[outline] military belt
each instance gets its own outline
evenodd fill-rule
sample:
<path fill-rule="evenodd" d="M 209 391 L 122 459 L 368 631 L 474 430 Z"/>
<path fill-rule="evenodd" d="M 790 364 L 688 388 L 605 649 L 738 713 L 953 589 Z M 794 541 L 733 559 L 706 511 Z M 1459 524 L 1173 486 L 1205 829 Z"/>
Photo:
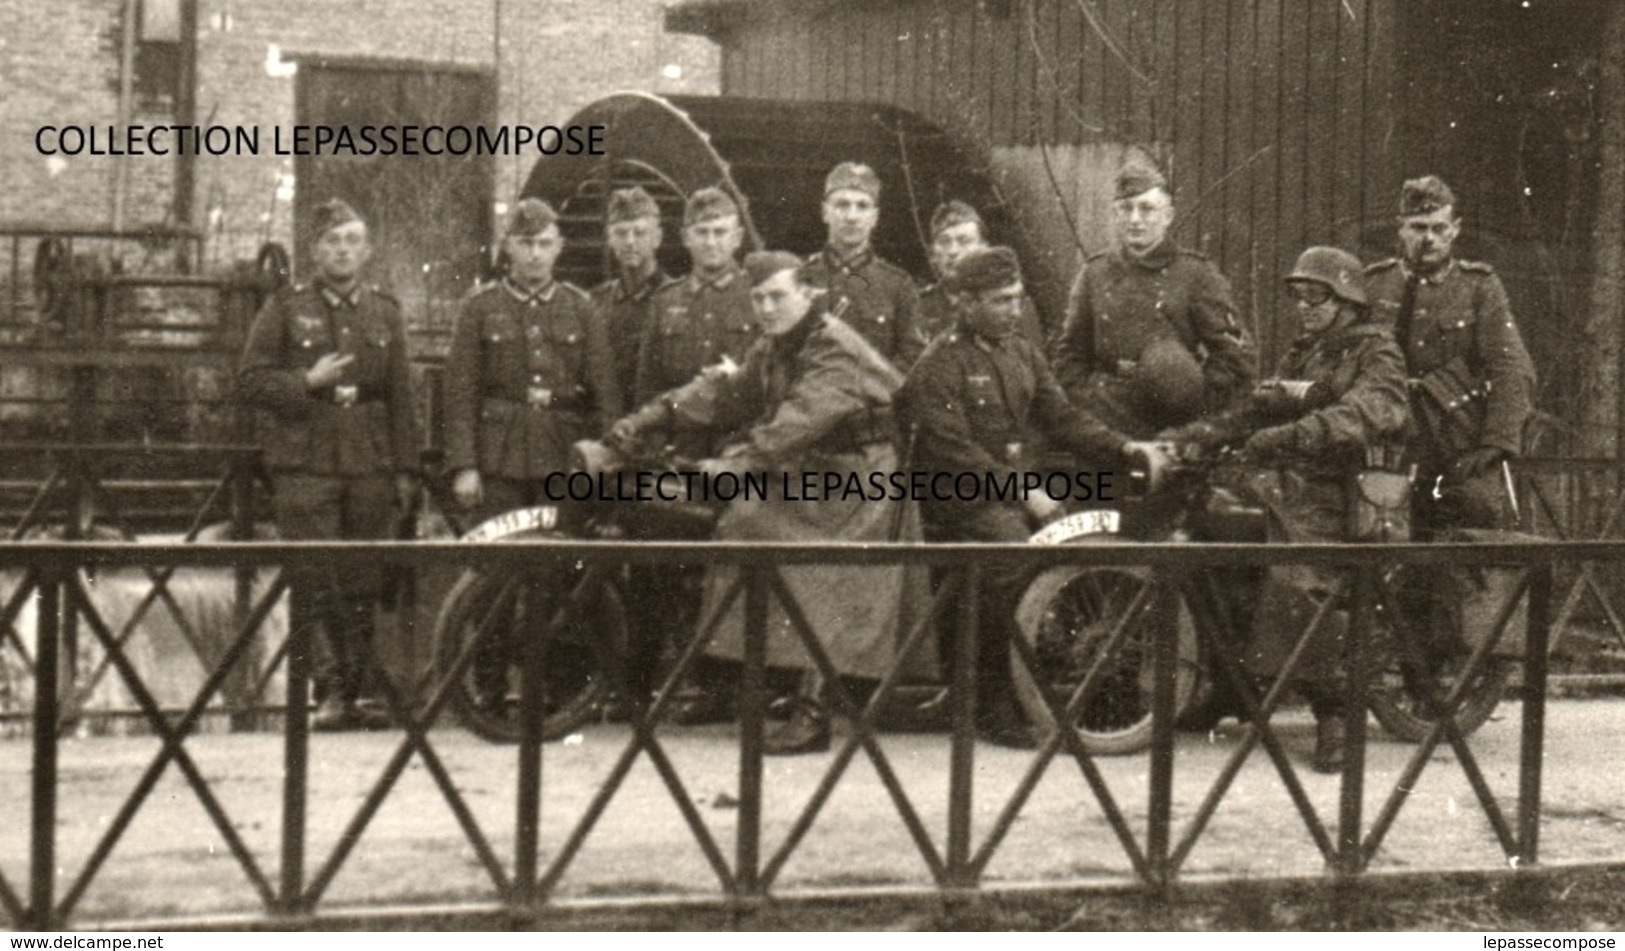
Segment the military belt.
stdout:
<path fill-rule="evenodd" d="M 339 384 L 316 391 L 324 400 L 346 408 L 365 403 L 381 401 L 387 398 L 387 391 L 384 387 L 354 384 Z"/>
<path fill-rule="evenodd" d="M 485 397 L 492 402 L 513 405 L 524 408 L 583 414 L 591 412 L 593 408 L 587 398 L 576 396 L 563 396 L 553 391 L 538 387 L 532 387 L 527 390 L 526 399 L 514 399 L 503 396 Z"/>

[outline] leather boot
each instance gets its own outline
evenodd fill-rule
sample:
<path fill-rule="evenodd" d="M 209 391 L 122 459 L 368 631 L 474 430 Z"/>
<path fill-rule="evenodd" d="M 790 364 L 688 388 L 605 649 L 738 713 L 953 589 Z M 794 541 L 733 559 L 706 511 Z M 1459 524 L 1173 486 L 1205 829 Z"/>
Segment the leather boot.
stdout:
<path fill-rule="evenodd" d="M 1344 724 L 1341 716 L 1318 719 L 1316 726 L 1316 743 L 1311 764 L 1312 768 L 1317 772 L 1328 774 L 1341 772 L 1345 761 L 1344 751 L 1345 741 Z"/>
<path fill-rule="evenodd" d="M 1038 745 L 1037 733 L 1028 721 L 1008 688 L 1002 685 L 985 691 L 983 697 L 979 698 L 979 714 L 977 720 L 977 735 L 982 741 L 1013 749 L 1035 749 Z"/>
<path fill-rule="evenodd" d="M 832 732 L 827 712 L 812 698 L 800 697 L 788 721 L 775 727 L 764 737 L 764 755 L 783 756 L 830 751 L 832 743 Z"/>

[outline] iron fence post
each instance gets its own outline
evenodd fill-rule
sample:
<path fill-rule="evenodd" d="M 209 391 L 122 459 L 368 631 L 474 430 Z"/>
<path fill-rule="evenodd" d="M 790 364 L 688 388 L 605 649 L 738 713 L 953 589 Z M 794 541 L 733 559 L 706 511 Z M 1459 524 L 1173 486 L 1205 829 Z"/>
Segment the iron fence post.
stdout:
<path fill-rule="evenodd" d="M 232 451 L 228 457 L 228 491 L 231 538 L 237 541 L 248 541 L 254 538 L 251 467 L 241 452 Z M 227 700 L 234 706 L 260 707 L 263 701 L 254 688 L 259 678 L 259 651 L 249 650 L 236 675 L 227 682 Z M 234 627 L 240 629 L 248 617 L 253 596 L 252 584 L 257 572 L 252 568 L 240 566 L 233 570 L 234 584 L 232 614 Z M 230 714 L 232 732 L 253 730 L 260 727 L 258 715 L 238 709 Z"/>
<path fill-rule="evenodd" d="M 970 863 L 975 741 L 977 706 L 976 692 L 980 609 L 982 597 L 982 573 L 980 565 L 973 562 L 965 567 L 954 641 L 954 659 L 950 689 L 952 726 L 950 769 L 947 863 L 948 879 L 955 887 L 969 888 L 975 886 L 975 873 Z"/>
<path fill-rule="evenodd" d="M 509 900 L 511 910 L 517 915 L 528 914 L 532 909 L 536 893 L 541 813 L 542 738 L 541 723 L 543 713 L 542 682 L 544 647 L 541 637 L 526 637 L 522 646 L 521 705 L 521 732 L 518 747 L 518 788 L 516 798 L 515 870 Z"/>
<path fill-rule="evenodd" d="M 1355 567 L 1350 629 L 1344 644 L 1344 668 L 1347 673 L 1348 686 L 1344 704 L 1345 757 L 1341 776 L 1338 830 L 1338 871 L 1341 876 L 1355 876 L 1363 871 L 1365 864 L 1362 843 L 1362 817 L 1364 769 L 1366 754 L 1368 686 L 1370 671 L 1366 662 L 1376 586 L 1372 566 L 1362 565 Z"/>
<path fill-rule="evenodd" d="M 57 768 L 59 711 L 58 682 L 61 593 L 58 571 L 53 568 L 41 573 L 39 588 L 40 600 L 36 625 L 36 677 L 34 701 L 29 903 L 26 923 L 31 930 L 46 930 L 54 924 L 55 833 L 57 809 Z"/>
<path fill-rule="evenodd" d="M 1168 569 L 1166 573 L 1175 575 L 1174 583 L 1161 585 L 1152 595 L 1159 600 L 1151 605 L 1154 617 L 1170 622 L 1153 624 L 1153 669 L 1152 734 L 1150 755 L 1147 860 L 1157 894 L 1162 897 L 1171 883 L 1170 845 L 1172 784 L 1174 749 L 1175 692 L 1178 657 L 1178 604 L 1164 605 L 1160 601 L 1176 597 L 1185 580 L 1178 569 Z M 1153 584 L 1163 571 L 1153 567 Z"/>
<path fill-rule="evenodd" d="M 1523 685 L 1518 814 L 1519 866 L 1538 865 L 1538 852 L 1544 746 L 1545 709 L 1548 681 L 1548 649 L 1555 564 L 1545 563 L 1536 568 L 1528 592 Z"/>
<path fill-rule="evenodd" d="M 288 592 L 289 606 L 288 646 L 286 666 L 286 704 L 284 716 L 284 767 L 281 877 L 281 900 L 278 912 L 287 916 L 305 912 L 304 875 L 307 792 L 311 631 L 302 611 L 295 611 L 295 605 L 302 600 L 291 587 Z M 293 572 L 292 567 L 285 560 L 281 567 L 282 572 Z"/>
<path fill-rule="evenodd" d="M 736 844 L 736 876 L 738 897 L 757 896 L 760 892 L 760 868 L 764 724 L 766 709 L 765 667 L 768 583 L 759 565 L 741 565 L 745 581 L 743 666 L 740 699 L 741 744 L 739 774 L 739 811 Z"/>

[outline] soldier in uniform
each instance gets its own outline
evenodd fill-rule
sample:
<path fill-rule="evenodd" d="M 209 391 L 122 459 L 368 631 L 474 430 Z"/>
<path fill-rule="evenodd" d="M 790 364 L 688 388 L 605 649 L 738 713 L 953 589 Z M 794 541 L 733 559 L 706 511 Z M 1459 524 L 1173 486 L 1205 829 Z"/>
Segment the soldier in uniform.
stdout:
<path fill-rule="evenodd" d="M 357 279 L 371 252 L 366 223 L 347 203 L 334 199 L 316 208 L 312 229 L 315 281 L 281 291 L 264 305 L 250 328 L 238 375 L 241 399 L 264 414 L 263 460 L 272 475 L 277 530 L 283 540 L 391 539 L 397 520 L 415 501 L 420 448 L 409 376 L 405 327 L 397 300 Z M 317 730 L 340 730 L 375 725 L 372 716 L 357 705 L 372 658 L 373 617 L 383 581 L 379 569 L 348 569 L 340 574 L 302 566 L 291 573 L 294 630 L 320 629 L 326 645 L 314 676 L 320 705 L 310 725 Z"/>
<path fill-rule="evenodd" d="M 982 218 L 974 207 L 962 201 L 955 199 L 943 203 L 934 211 L 930 224 L 931 234 L 930 260 L 938 282 L 919 289 L 919 325 L 927 341 L 953 329 L 955 318 L 952 303 L 943 283 L 957 262 L 968 254 L 988 247 Z M 1042 347 L 1045 341 L 1043 329 L 1029 297 L 1024 297 L 1017 331 Z"/>
<path fill-rule="evenodd" d="M 1258 372 L 1256 347 L 1235 313 L 1227 280 L 1202 255 L 1176 247 L 1167 234 L 1174 218 L 1173 199 L 1163 176 L 1153 168 L 1128 165 L 1117 176 L 1113 209 L 1116 247 L 1088 258 L 1072 287 L 1062 328 L 1051 346 L 1056 375 L 1077 406 L 1088 409 L 1118 429 L 1139 439 L 1221 408 L 1248 392 Z M 1156 374 L 1139 372 L 1155 344 L 1158 361 L 1176 358 L 1198 368 L 1203 382 L 1199 400 L 1176 399 L 1151 383 Z"/>
<path fill-rule="evenodd" d="M 704 368 L 727 360 L 737 363 L 757 336 L 757 319 L 750 306 L 748 285 L 736 257 L 744 236 L 738 206 L 728 194 L 717 187 L 694 191 L 685 205 L 683 241 L 693 264 L 688 277 L 667 283 L 656 291 L 650 305 L 651 315 L 640 343 L 633 401 L 640 406 L 664 392 L 686 383 Z M 710 446 L 697 446 L 693 455 L 704 455 Z"/>
<path fill-rule="evenodd" d="M 635 405 L 647 406 L 661 394 L 684 385 L 706 368 L 736 367 L 758 336 L 758 318 L 751 305 L 749 282 L 735 257 L 745 236 L 735 201 L 718 187 L 696 190 L 685 204 L 683 242 L 693 264 L 688 277 L 666 283 L 651 297 L 650 316 L 640 343 L 635 386 Z M 643 617 L 664 622 L 644 643 L 643 676 L 653 678 L 648 659 L 661 641 L 672 645 L 689 633 L 678 628 L 697 612 L 696 591 L 704 566 L 666 563 L 658 566 L 666 577 L 644 587 Z M 696 663 L 693 690 L 671 707 L 670 720 L 684 726 L 731 720 L 734 671 L 706 657 Z M 676 455 L 693 459 L 711 455 L 724 433 L 686 426 L 673 435 Z"/>
<path fill-rule="evenodd" d="M 870 242 L 880 215 L 880 180 L 871 167 L 859 163 L 842 162 L 826 176 L 821 214 L 828 230 L 826 247 L 808 259 L 804 274 L 808 281 L 826 290 L 834 310 L 905 374 L 924 349 L 925 341 L 918 327 L 918 295 L 911 277 L 901 269 L 875 256 Z"/>
<path fill-rule="evenodd" d="M 503 243 L 506 273 L 500 280 L 476 290 L 464 303 L 454 328 L 445 368 L 445 442 L 447 466 L 454 474 L 453 491 L 458 502 L 481 518 L 541 501 L 542 480 L 551 472 L 569 469 L 569 445 L 599 432 L 614 418 L 621 403 L 605 326 L 596 316 L 585 292 L 553 277 L 553 267 L 563 247 L 555 211 L 541 199 L 524 199 L 512 209 Z"/>
<path fill-rule="evenodd" d="M 550 473 L 569 470 L 571 443 L 601 432 L 622 405 L 607 334 L 584 291 L 554 278 L 553 268 L 563 246 L 554 208 L 540 199 L 520 200 L 511 211 L 501 249 L 506 271 L 498 281 L 476 289 L 464 302 L 453 330 L 444 376 L 444 444 L 456 501 L 480 520 L 513 509 L 545 502 L 544 480 Z M 514 631 L 489 636 L 473 663 L 479 703 L 493 711 L 503 711 L 508 700 L 507 663 Z M 538 576 L 524 592 L 527 630 L 534 636 L 545 621 L 542 609 L 527 610 L 540 602 L 548 580 Z M 570 663 L 567 648 L 559 647 L 550 662 Z"/>
<path fill-rule="evenodd" d="M 1157 472 L 1162 464 L 1161 451 L 1150 444 L 1136 443 L 1086 412 L 1078 412 L 1068 401 L 1036 344 L 1015 331 L 1024 292 L 1018 261 L 1011 249 L 995 247 L 970 253 L 950 274 L 947 283 L 956 307 L 956 328 L 933 341 L 911 373 L 898 402 L 915 430 L 914 468 L 936 472 L 985 472 L 1007 474 L 1025 464 L 1022 447 L 1037 431 L 1053 445 L 1109 466 L 1135 457 Z M 1031 747 L 1036 739 L 1017 706 L 1009 678 L 1008 656 L 1016 606 L 1029 572 L 989 566 L 978 629 L 978 730 L 983 739 L 1004 746 Z M 1060 504 L 1042 492 L 1020 501 L 924 501 L 921 506 L 928 539 L 943 541 L 1019 542 L 1028 540 L 1034 526 L 1060 513 Z"/>
<path fill-rule="evenodd" d="M 1452 248 L 1461 226 L 1452 192 L 1440 178 L 1429 176 L 1404 182 L 1400 201 L 1399 234 L 1404 256 L 1372 264 L 1367 272 L 1368 288 L 1378 319 L 1389 325 L 1404 352 L 1410 377 L 1413 431 L 1410 446 L 1418 471 L 1413 511 L 1419 532 L 1434 532 L 1447 528 L 1511 528 L 1510 471 L 1505 463 L 1521 451 L 1523 426 L 1532 412 L 1533 366 L 1511 313 L 1504 288 L 1489 264 L 1454 258 Z"/>
<path fill-rule="evenodd" d="M 897 469 L 891 403 L 904 377 L 858 333 L 818 304 L 819 291 L 799 276 L 802 263 L 788 252 L 756 252 L 746 257 L 752 299 L 763 333 L 734 374 L 704 373 L 617 423 L 612 438 L 633 443 L 650 427 L 718 429 L 736 433 L 720 451 L 697 465 L 705 473 L 769 473 L 767 498 L 742 498 L 730 503 L 717 525 L 717 538 L 738 540 L 879 542 L 894 539 L 902 530 L 904 501 L 833 495 L 815 500 L 785 495 L 777 473 L 824 472 L 858 477 Z M 900 565 L 806 565 L 784 567 L 780 573 L 839 672 L 878 681 L 893 660 L 906 570 Z M 766 753 L 795 754 L 829 749 L 829 718 L 810 687 L 788 722 L 766 738 Z M 805 668 L 804 649 L 781 606 L 769 610 L 766 658 L 772 668 Z M 718 623 L 710 652 L 731 661 L 743 657 L 744 609 L 738 600 Z M 708 615 L 736 579 L 736 566 L 714 566 L 706 577 Z"/>
<path fill-rule="evenodd" d="M 1302 321 L 1302 331 L 1276 368 L 1278 377 L 1222 413 L 1163 434 L 1176 443 L 1192 442 L 1207 447 L 1241 443 L 1249 459 L 1267 467 L 1241 489 L 1270 512 L 1270 537 L 1289 542 L 1364 540 L 1348 538 L 1349 488 L 1357 472 L 1397 458 L 1408 416 L 1403 358 L 1388 329 L 1371 318 L 1359 259 L 1339 248 L 1317 247 L 1304 251 L 1285 281 Z M 1289 564 L 1269 566 L 1262 591 L 1252 601 L 1251 639 L 1242 652 L 1243 668 L 1256 675 L 1275 675 L 1319 606 L 1340 585 L 1339 570 L 1317 566 Z M 1335 622 L 1323 619 L 1296 672 L 1296 685 L 1309 701 L 1318 725 L 1311 766 L 1321 773 L 1341 770 L 1344 756 L 1343 707 Z"/>
<path fill-rule="evenodd" d="M 600 315 L 599 319 L 606 327 L 614 357 L 617 382 L 624 400 L 617 411 L 623 413 L 632 409 L 639 344 L 649 320 L 654 292 L 670 280 L 659 268 L 656 256 L 662 240 L 660 211 L 652 197 L 641 186 L 612 191 L 606 209 L 606 243 L 615 261 L 617 274 L 593 289 L 591 295 Z"/>

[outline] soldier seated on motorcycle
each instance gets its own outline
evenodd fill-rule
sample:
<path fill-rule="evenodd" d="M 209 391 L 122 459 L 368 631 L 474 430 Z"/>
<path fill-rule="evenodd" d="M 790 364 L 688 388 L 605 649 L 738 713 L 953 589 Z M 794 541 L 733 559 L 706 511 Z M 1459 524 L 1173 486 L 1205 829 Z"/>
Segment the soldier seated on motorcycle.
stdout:
<path fill-rule="evenodd" d="M 648 429 L 662 428 L 679 432 L 702 428 L 738 434 L 717 456 L 699 461 L 697 468 L 706 475 L 767 473 L 767 498 L 741 497 L 729 503 L 717 524 L 717 538 L 762 541 L 857 541 L 918 540 L 917 522 L 907 518 L 903 500 L 879 502 L 832 496 L 813 503 L 783 497 L 781 472 L 864 473 L 893 471 L 898 467 L 891 404 L 904 376 L 857 331 L 822 306 L 822 292 L 803 279 L 800 260 L 787 252 L 757 252 L 746 257 L 751 299 L 763 334 L 746 353 L 742 364 L 709 367 L 689 383 L 657 397 L 610 428 L 611 445 L 635 444 Z M 794 565 L 778 569 L 812 629 L 840 674 L 879 680 L 892 662 L 907 571 L 900 565 Z M 832 745 L 829 718 L 808 677 L 806 690 L 788 721 L 767 736 L 764 749 L 769 755 L 825 751 Z M 809 669 L 812 665 L 781 604 L 771 602 L 765 654 L 769 667 Z M 731 661 L 742 658 L 745 633 L 742 597 L 718 622 L 710 654 Z M 707 569 L 702 617 L 709 619 L 736 578 L 736 565 L 716 565 Z"/>
<path fill-rule="evenodd" d="M 962 259 L 945 283 L 954 305 L 955 325 L 932 342 L 912 371 L 900 400 L 914 429 L 914 470 L 1007 473 L 1031 462 L 1022 448 L 1037 434 L 1104 471 L 1134 458 L 1154 474 L 1166 462 L 1157 446 L 1135 442 L 1070 403 L 1035 343 L 1016 331 L 1023 298 L 1022 278 L 1016 254 L 1003 246 L 974 251 Z M 1030 575 L 1026 569 L 988 566 L 979 619 L 977 704 L 979 737 L 997 745 L 1024 749 L 1036 745 L 1036 736 L 1017 705 L 1009 675 L 1009 643 L 1015 623 L 1015 608 Z M 943 541 L 1026 542 L 1035 526 L 1061 513 L 1060 503 L 1041 492 L 1021 500 L 929 500 L 921 503 L 929 537 Z"/>
<path fill-rule="evenodd" d="M 1243 458 L 1260 466 L 1242 488 L 1269 512 L 1270 537 L 1292 542 L 1355 540 L 1395 540 L 1380 527 L 1402 525 L 1404 516 L 1351 520 L 1351 491 L 1362 471 L 1395 465 L 1408 417 L 1404 359 L 1389 330 L 1371 319 L 1360 261 L 1340 249 L 1314 246 L 1303 253 L 1284 282 L 1302 322 L 1302 332 L 1279 362 L 1276 378 L 1260 384 L 1250 399 L 1217 415 L 1164 432 L 1163 438 L 1204 448 L 1242 445 Z M 1316 610 L 1340 586 L 1338 570 L 1300 565 L 1270 566 L 1250 623 L 1237 629 L 1252 632 L 1249 644 L 1237 645 L 1245 672 L 1258 676 L 1275 676 Z M 1321 620 L 1297 671 L 1296 687 L 1308 698 L 1318 726 L 1312 768 L 1333 773 L 1343 765 L 1343 693 L 1338 667 L 1340 634 L 1335 620 Z M 1351 525 L 1364 524 L 1378 538 L 1355 538 Z M 1389 500 L 1402 509 L 1405 492 Z"/>

